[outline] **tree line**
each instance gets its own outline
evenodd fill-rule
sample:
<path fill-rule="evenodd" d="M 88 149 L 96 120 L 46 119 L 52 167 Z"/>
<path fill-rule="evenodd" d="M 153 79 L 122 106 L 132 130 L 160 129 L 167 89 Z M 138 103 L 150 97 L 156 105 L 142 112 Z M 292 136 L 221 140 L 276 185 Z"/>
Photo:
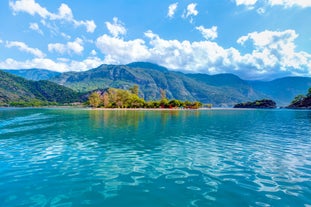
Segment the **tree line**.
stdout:
<path fill-rule="evenodd" d="M 190 101 L 183 101 L 174 99 L 172 100 L 167 100 L 165 90 L 160 89 L 161 98 L 160 100 L 146 101 L 142 98 L 139 97 L 139 89 L 138 85 L 134 85 L 133 87 L 127 90 L 112 88 L 107 89 L 104 93 L 99 92 L 95 91 L 90 94 L 88 98 L 88 105 L 94 108 L 180 108 L 197 109 L 202 107 L 202 103 L 197 101 L 192 102 Z"/>

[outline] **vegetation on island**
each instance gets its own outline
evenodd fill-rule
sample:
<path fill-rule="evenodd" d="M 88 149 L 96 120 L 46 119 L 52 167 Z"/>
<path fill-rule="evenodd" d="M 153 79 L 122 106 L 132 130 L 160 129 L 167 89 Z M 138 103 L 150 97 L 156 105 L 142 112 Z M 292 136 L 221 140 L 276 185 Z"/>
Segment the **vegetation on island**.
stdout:
<path fill-rule="evenodd" d="M 297 95 L 291 103 L 287 108 L 298 108 L 311 109 L 311 88 L 309 88 L 308 93 L 305 95 Z"/>
<path fill-rule="evenodd" d="M 267 109 L 276 108 L 276 104 L 273 100 L 265 99 L 261 99 L 263 100 L 258 100 L 251 102 L 247 102 L 241 103 L 234 105 L 234 108 L 262 108 Z"/>
<path fill-rule="evenodd" d="M 202 103 L 197 101 L 192 102 L 188 101 L 182 101 L 174 99 L 170 100 L 167 99 L 165 90 L 161 89 L 160 93 L 161 95 L 161 99 L 156 101 L 146 101 L 142 98 L 139 97 L 139 89 L 138 85 L 135 85 L 128 90 L 112 88 L 109 88 L 103 91 L 95 91 L 90 94 L 88 98 L 88 105 L 94 108 L 178 108 L 197 109 L 202 107 Z"/>

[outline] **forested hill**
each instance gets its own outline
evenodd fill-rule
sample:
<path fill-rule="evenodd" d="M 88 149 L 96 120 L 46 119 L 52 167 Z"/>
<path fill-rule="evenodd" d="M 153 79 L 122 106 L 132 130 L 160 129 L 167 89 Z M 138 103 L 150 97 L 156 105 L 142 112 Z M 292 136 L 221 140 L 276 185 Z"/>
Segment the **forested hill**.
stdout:
<path fill-rule="evenodd" d="M 68 88 L 49 81 L 41 80 L 43 81 L 32 81 L 1 71 L 0 72 L 0 105 L 4 105 L 8 104 L 12 102 L 30 102 L 35 100 L 51 102 L 64 103 L 69 103 L 79 101 L 79 94 L 71 89 Z"/>
<path fill-rule="evenodd" d="M 174 99 L 196 101 L 196 100 L 205 103 L 211 103 L 218 106 L 231 106 L 238 102 L 260 98 L 262 94 L 254 92 L 247 82 L 243 81 L 238 87 L 234 85 L 216 84 L 212 85 L 207 82 L 183 73 L 170 71 L 163 67 L 149 63 L 134 63 L 127 65 L 102 65 L 97 68 L 82 72 L 71 72 L 65 73 L 51 80 L 59 84 L 64 85 L 80 92 L 84 92 L 100 88 L 116 88 L 127 89 L 131 87 L 135 84 L 139 85 L 140 93 L 139 95 L 146 100 L 156 100 L 160 99 L 160 91 L 161 89 L 165 90 L 168 99 Z M 203 80 L 207 75 L 201 74 Z"/>
<path fill-rule="evenodd" d="M 216 75 L 198 74 L 189 74 L 173 71 L 158 65 L 146 62 L 136 62 L 126 65 L 102 65 L 96 68 L 81 72 L 68 72 L 54 75 L 52 71 L 45 71 L 43 77 L 49 76 L 51 81 L 68 87 L 79 92 L 86 92 L 97 89 L 113 88 L 128 89 L 135 84 L 139 85 L 140 93 L 139 95 L 146 100 L 158 100 L 160 97 L 160 89 L 165 90 L 168 98 L 171 99 L 198 101 L 205 103 L 211 103 L 215 106 L 232 106 L 238 103 L 262 99 L 271 99 L 275 101 L 278 106 L 288 106 L 297 94 L 302 94 L 311 87 L 311 78 L 303 77 L 290 77 L 282 78 L 270 81 L 250 81 L 244 80 L 233 74 L 220 74 Z M 18 73 L 22 76 L 31 79 L 42 79 L 42 71 Z M 17 74 L 17 70 L 13 71 Z"/>

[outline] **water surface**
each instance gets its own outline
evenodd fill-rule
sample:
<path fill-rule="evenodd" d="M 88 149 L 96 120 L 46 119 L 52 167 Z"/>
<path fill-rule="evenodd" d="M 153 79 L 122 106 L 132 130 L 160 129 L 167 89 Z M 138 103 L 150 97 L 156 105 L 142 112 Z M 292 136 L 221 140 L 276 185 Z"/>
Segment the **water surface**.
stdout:
<path fill-rule="evenodd" d="M 180 111 L 106 111 L 59 109 L 0 109 L 0 206 L 153 206 L 311 206 L 311 111 L 279 110 L 234 110 Z"/>

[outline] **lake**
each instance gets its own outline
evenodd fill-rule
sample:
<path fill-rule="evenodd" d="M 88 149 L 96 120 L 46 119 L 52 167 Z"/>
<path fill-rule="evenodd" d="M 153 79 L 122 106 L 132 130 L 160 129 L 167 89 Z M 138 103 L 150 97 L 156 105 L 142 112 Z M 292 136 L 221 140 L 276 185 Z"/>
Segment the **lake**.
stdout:
<path fill-rule="evenodd" d="M 136 206 L 166 206 L 296 206 L 311 206 L 311 111 L 301 110 L 203 110 L 159 111 L 105 111 L 74 109 L 9 109 L 0 109 L 0 206 Z"/>

